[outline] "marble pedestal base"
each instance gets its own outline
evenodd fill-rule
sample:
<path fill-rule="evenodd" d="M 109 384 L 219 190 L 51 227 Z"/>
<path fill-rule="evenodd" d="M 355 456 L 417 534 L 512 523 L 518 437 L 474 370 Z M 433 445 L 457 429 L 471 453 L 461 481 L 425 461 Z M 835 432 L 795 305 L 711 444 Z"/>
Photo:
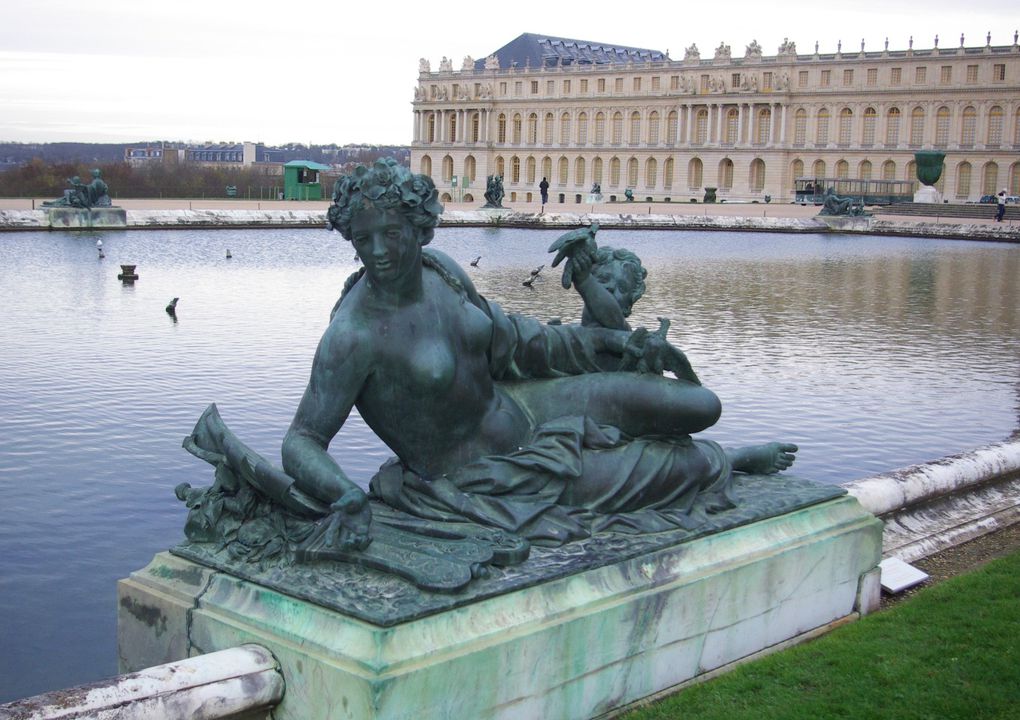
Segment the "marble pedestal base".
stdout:
<path fill-rule="evenodd" d="M 44 209 L 49 227 L 56 229 L 66 228 L 71 229 L 126 228 L 126 209 L 117 207 L 105 207 L 88 209 L 68 207 L 53 207 Z"/>
<path fill-rule="evenodd" d="M 942 194 L 933 186 L 922 185 L 914 194 L 913 202 L 918 203 L 932 203 L 937 204 L 942 203 Z"/>
<path fill-rule="evenodd" d="M 842 497 L 779 516 L 384 628 L 166 553 L 119 584 L 118 645 L 123 672 L 253 641 L 270 649 L 281 664 L 287 692 L 273 716 L 279 720 L 329 718 L 425 720 L 435 718 L 590 718 L 664 690 L 877 604 L 882 524 L 850 497 Z"/>

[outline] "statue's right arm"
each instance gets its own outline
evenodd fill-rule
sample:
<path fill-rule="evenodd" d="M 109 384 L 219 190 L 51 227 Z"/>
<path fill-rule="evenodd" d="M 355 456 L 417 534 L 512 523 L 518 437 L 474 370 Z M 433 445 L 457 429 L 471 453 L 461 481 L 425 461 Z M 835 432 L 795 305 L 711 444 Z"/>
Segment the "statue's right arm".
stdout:
<path fill-rule="evenodd" d="M 334 511 L 333 518 L 341 545 L 349 547 L 364 547 L 368 541 L 368 524 L 370 513 L 364 491 L 352 482 L 328 452 L 328 446 L 346 420 L 362 387 L 369 375 L 368 342 L 350 327 L 346 317 L 336 317 L 322 337 L 314 358 L 309 382 L 282 445 L 283 467 L 302 490 L 331 505 Z"/>

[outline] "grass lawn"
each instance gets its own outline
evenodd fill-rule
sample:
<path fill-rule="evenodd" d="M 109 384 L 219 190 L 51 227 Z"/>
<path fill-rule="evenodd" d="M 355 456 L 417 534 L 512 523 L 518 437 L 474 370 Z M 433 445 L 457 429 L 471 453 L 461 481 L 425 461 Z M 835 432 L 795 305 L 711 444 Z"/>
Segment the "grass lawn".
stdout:
<path fill-rule="evenodd" d="M 896 720 L 962 718 L 1020 718 L 1020 553 L 1014 553 L 969 573 L 926 588 L 910 600 L 846 626 L 817 639 L 737 668 L 732 672 L 625 715 L 625 720 L 697 720 L 869 718 L 891 718 Z"/>

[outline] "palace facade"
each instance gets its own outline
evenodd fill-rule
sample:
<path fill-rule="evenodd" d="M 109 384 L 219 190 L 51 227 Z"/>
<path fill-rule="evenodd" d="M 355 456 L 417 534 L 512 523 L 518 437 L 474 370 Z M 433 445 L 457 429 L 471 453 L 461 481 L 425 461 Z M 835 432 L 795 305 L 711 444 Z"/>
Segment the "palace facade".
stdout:
<path fill-rule="evenodd" d="M 948 202 L 969 202 L 1003 189 L 1020 196 L 1020 50 L 1015 33 L 1011 45 L 966 46 L 961 35 L 958 47 L 918 49 L 867 51 L 863 47 L 827 54 L 798 52 L 794 42 L 786 41 L 770 56 L 754 41 L 735 57 L 726 44 L 704 58 L 693 44 L 678 61 L 659 51 L 524 34 L 483 60 L 465 58 L 459 70 L 445 57 L 435 72 L 423 58 L 415 91 L 411 169 L 432 176 L 445 201 L 480 201 L 488 174 L 503 176 L 507 202 L 537 200 L 539 181 L 548 177 L 551 202 L 583 203 L 593 183 L 599 183 L 606 199 L 621 199 L 629 187 L 637 200 L 701 201 L 706 187 L 716 187 L 719 199 L 792 201 L 795 178 L 848 178 L 916 181 L 913 156 L 918 149 L 945 151 L 945 168 L 937 187 Z"/>

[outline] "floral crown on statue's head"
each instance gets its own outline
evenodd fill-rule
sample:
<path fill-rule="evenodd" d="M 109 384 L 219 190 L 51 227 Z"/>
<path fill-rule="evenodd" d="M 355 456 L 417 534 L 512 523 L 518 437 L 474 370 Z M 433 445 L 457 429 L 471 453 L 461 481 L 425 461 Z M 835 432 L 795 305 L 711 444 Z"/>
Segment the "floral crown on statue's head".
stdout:
<path fill-rule="evenodd" d="M 370 166 L 357 166 L 351 174 L 342 176 L 334 184 L 332 202 L 327 214 L 329 227 L 338 231 L 347 240 L 351 240 L 351 222 L 355 214 L 367 208 L 399 211 L 415 227 L 427 231 L 425 242 L 431 239 L 433 229 L 438 223 L 444 206 L 438 201 L 438 192 L 431 178 L 425 175 L 412 173 L 409 169 L 390 158 L 382 158 Z"/>

